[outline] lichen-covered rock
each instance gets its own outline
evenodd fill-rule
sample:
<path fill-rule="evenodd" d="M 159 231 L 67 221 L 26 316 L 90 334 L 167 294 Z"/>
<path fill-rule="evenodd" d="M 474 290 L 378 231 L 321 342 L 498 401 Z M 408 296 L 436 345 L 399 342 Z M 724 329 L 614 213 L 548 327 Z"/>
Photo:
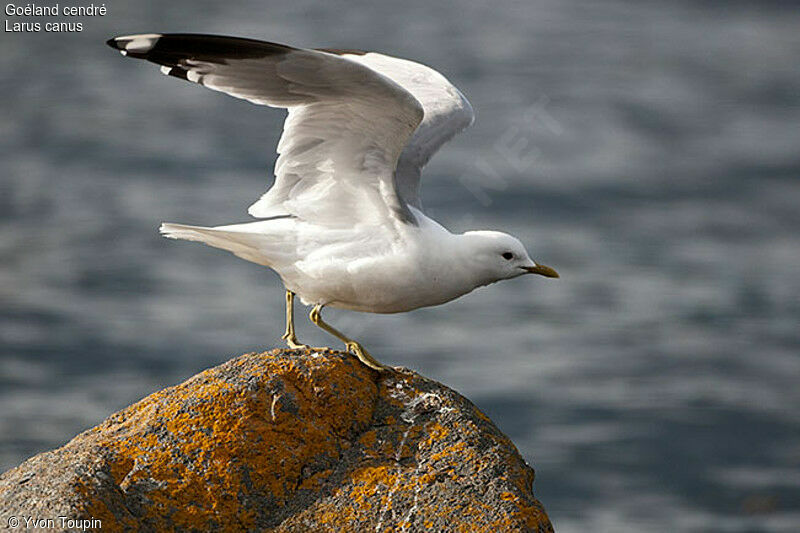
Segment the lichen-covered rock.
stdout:
<path fill-rule="evenodd" d="M 200 374 L 179 385 L 160 391 L 121 411 L 59 448 L 36 456 L 0 476 L 0 515 L 100 519 L 104 531 L 226 530 L 323 531 L 553 531 L 544 510 L 532 493 L 533 471 L 523 460 L 512 443 L 468 400 L 440 384 L 401 368 L 396 373 L 378 373 L 359 363 L 353 356 L 331 351 L 278 351 L 244 355 Z"/>

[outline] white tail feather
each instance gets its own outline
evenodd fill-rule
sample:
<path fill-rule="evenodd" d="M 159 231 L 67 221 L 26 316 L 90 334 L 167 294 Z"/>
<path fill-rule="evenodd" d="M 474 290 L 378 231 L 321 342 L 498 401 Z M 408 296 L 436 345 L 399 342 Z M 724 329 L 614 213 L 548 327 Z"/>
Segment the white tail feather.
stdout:
<path fill-rule="evenodd" d="M 270 266 L 270 262 L 264 253 L 263 244 L 264 236 L 259 234 L 225 229 L 169 223 L 162 223 L 158 231 L 166 238 L 201 242 L 210 246 L 228 251 L 243 259 L 266 266 Z"/>

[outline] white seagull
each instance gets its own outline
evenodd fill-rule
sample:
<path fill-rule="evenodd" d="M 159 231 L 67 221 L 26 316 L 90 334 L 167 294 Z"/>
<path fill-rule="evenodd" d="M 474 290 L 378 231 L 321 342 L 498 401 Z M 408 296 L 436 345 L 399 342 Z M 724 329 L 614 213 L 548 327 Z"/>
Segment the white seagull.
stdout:
<path fill-rule="evenodd" d="M 497 231 L 470 231 L 455 235 L 424 214 L 418 192 L 422 168 L 442 145 L 474 121 L 473 110 L 464 96 L 439 72 L 418 63 L 373 52 L 331 49 L 303 49 L 250 39 L 198 34 L 141 34 L 113 38 L 107 43 L 123 55 L 160 64 L 162 72 L 256 104 L 289 109 L 278 148 L 274 185 L 247 210 L 258 221 L 212 227 L 164 223 L 159 231 L 168 238 L 202 242 L 278 272 L 286 288 L 286 330 L 283 336 L 290 348 L 309 348 L 296 340 L 293 321 L 293 301 L 296 294 L 304 304 L 312 306 L 310 321 L 338 338 L 366 365 L 377 370 L 389 369 L 373 358 L 364 347 L 321 320 L 323 306 L 375 313 L 395 313 L 442 304 L 490 283 L 531 273 L 558 278 L 555 269 L 534 262 L 518 239 Z"/>

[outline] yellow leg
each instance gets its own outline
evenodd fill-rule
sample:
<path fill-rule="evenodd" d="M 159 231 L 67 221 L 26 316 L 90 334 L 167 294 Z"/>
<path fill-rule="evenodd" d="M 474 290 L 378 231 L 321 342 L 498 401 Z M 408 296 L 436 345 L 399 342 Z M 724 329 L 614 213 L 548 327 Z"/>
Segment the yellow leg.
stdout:
<path fill-rule="evenodd" d="M 287 289 L 286 292 L 286 330 L 282 337 L 282 339 L 286 340 L 288 346 L 292 349 L 305 349 L 310 347 L 307 345 L 298 343 L 295 332 L 294 325 L 294 316 L 293 311 L 294 293 Z"/>
<path fill-rule="evenodd" d="M 322 304 L 317 304 L 312 310 L 309 315 L 310 320 L 317 326 L 336 337 L 345 343 L 347 350 L 355 354 L 362 363 L 369 367 L 379 371 L 386 370 L 392 370 L 392 368 L 382 364 L 372 357 L 366 349 L 362 345 L 346 336 L 322 320 L 321 316 Z"/>

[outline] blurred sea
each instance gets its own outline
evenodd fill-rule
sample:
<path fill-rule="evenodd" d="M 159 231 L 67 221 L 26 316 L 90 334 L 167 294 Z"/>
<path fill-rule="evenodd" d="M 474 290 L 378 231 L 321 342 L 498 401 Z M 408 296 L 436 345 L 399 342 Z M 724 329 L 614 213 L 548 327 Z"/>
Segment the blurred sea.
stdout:
<path fill-rule="evenodd" d="M 559 269 L 561 281 L 525 278 L 485 288 L 448 305 L 390 317 L 331 310 L 330 321 L 363 341 L 381 361 L 414 368 L 459 390 L 495 420 L 537 470 L 535 489 L 559 532 L 800 531 L 800 67 L 800 13 L 795 2 L 551 0 L 348 2 L 108 1 L 107 16 L 83 19 L 83 33 L 0 34 L 0 471 L 61 443 L 139 398 L 243 352 L 280 346 L 284 298 L 276 275 L 218 250 L 161 239 L 155 230 L 162 220 L 211 225 L 247 220 L 245 209 L 267 186 L 284 115 L 162 76 L 153 65 L 125 60 L 103 44 L 117 34 L 190 31 L 239 35 L 298 45 L 373 49 L 425 62 L 447 75 L 472 102 L 478 122 L 433 158 L 423 183 L 428 211 L 453 231 L 494 227 L 519 235 L 535 259 Z M 330 339 L 303 320 L 300 337 L 317 345 Z"/>

